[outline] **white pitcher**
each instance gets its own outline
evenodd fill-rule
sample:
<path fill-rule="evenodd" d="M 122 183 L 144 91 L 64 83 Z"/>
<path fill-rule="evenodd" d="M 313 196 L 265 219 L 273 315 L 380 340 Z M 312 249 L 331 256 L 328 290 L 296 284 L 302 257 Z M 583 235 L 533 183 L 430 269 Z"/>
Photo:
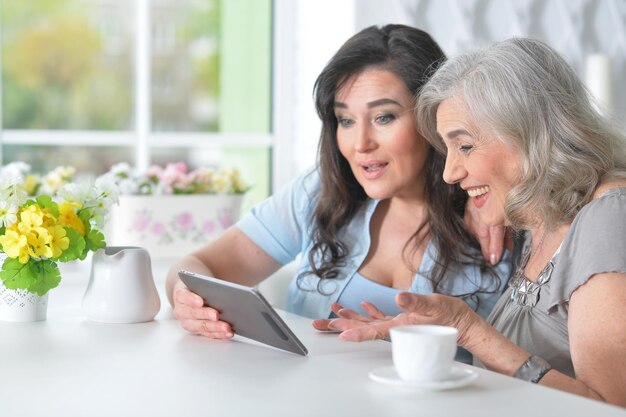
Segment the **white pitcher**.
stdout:
<path fill-rule="evenodd" d="M 93 321 L 109 323 L 132 323 L 145 322 L 154 319 L 160 308 L 160 299 L 153 278 L 150 256 L 147 250 L 140 247 L 118 246 L 111 246 L 97 251 L 93 254 L 90 280 L 83 298 L 83 310 L 86 316 Z"/>

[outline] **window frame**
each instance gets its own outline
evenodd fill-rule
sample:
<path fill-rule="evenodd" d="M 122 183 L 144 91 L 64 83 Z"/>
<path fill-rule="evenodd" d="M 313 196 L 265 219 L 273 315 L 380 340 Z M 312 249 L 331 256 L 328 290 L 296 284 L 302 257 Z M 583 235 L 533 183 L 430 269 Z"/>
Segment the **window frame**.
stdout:
<path fill-rule="evenodd" d="M 151 81 L 150 14 L 150 0 L 134 0 L 134 7 L 136 34 L 134 41 L 135 54 L 134 77 L 134 101 L 132 110 L 134 115 L 134 129 L 111 131 L 87 130 L 49 130 L 27 129 L 4 129 L 2 100 L 0 100 L 0 161 L 3 161 L 3 145 L 81 146 L 105 147 L 116 146 L 132 148 L 134 152 L 134 166 L 141 171 L 145 171 L 151 163 L 151 149 L 171 147 L 208 148 L 245 146 L 250 147 L 268 147 L 271 156 L 275 143 L 275 135 L 270 124 L 269 133 L 173 132 L 152 132 L 151 97 L 150 85 Z M 270 111 L 273 115 L 273 95 L 270 90 Z M 0 97 L 4 96 L 2 80 L 0 76 Z M 3 67 L 2 54 L 0 54 L 0 72 Z M 0 45 L 3 43 L 2 34 L 0 30 Z M 270 186 L 274 175 L 270 172 Z M 271 58 L 270 66 L 275 62 Z M 272 157 L 271 170 L 274 162 Z"/>

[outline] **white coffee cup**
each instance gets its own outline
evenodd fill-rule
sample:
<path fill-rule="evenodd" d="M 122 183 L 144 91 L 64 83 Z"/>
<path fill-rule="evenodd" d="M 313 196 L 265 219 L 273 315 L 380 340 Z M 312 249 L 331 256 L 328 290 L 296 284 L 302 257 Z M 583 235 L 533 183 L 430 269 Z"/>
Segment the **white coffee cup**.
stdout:
<path fill-rule="evenodd" d="M 392 356 L 395 369 L 401 379 L 412 382 L 441 381 L 447 378 L 452 368 L 457 346 L 458 330 L 454 327 L 434 325 L 408 325 L 390 328 L 390 334 L 392 345 Z"/>

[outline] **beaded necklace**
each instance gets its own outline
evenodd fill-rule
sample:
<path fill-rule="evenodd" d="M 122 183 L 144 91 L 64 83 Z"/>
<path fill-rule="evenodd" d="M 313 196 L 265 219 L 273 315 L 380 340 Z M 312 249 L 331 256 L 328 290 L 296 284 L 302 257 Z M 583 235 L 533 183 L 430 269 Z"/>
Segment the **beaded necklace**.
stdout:
<path fill-rule="evenodd" d="M 535 282 L 529 280 L 525 275 L 525 270 L 527 266 L 532 258 L 532 243 L 525 248 L 522 256 L 521 261 L 519 266 L 509 282 L 512 291 L 510 296 L 511 300 L 522 306 L 533 307 L 539 302 L 541 290 L 541 287 L 549 281 L 554 267 L 554 260 L 560 251 L 560 245 L 556 252 L 543 269 Z M 535 249 L 535 255 L 541 248 L 546 234 L 544 231 L 539 243 Z"/>

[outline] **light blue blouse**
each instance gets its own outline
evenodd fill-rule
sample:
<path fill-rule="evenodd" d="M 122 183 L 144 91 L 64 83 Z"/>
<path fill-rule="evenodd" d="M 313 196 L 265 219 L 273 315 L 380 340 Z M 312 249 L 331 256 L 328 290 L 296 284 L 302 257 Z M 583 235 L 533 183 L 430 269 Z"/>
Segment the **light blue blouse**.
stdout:
<path fill-rule="evenodd" d="M 320 179 L 316 169 L 298 176 L 287 186 L 256 206 L 235 225 L 270 256 L 282 264 L 289 263 L 302 253 L 301 262 L 289 288 L 287 308 L 290 312 L 312 318 L 327 318 L 331 313 L 331 305 L 338 300 L 347 284 L 351 281 L 368 253 L 370 246 L 369 226 L 371 217 L 379 201 L 371 199 L 365 202 L 352 219 L 340 232 L 338 238 L 342 240 L 350 250 L 350 255 L 343 266 L 338 268 L 339 274 L 335 280 L 321 280 L 316 276 L 310 274 L 297 279 L 301 272 L 309 270 L 308 255 L 312 246 L 312 215 L 320 186 Z M 477 312 L 485 318 L 490 312 L 506 284 L 511 271 L 510 254 L 505 253 L 503 260 L 493 269 L 500 279 L 499 285 L 492 281 L 488 273 L 473 265 L 452 265 L 448 270 L 446 276 L 439 286 L 439 293 L 454 295 L 461 295 L 474 292 L 484 279 L 486 283 L 491 283 L 489 290 L 496 290 L 491 294 L 477 294 L 480 301 Z M 435 263 L 437 247 L 431 242 L 427 247 L 418 270 L 409 291 L 421 294 L 433 294 L 433 286 L 428 276 Z M 474 301 L 467 299 L 468 304 L 475 308 Z"/>
<path fill-rule="evenodd" d="M 386 316 L 394 316 L 404 312 L 395 303 L 395 297 L 401 290 L 385 286 L 371 280 L 356 272 L 346 286 L 337 301 L 342 307 L 351 309 L 366 316 L 367 314 L 360 304 L 363 301 L 367 301 L 373 304 Z"/>

